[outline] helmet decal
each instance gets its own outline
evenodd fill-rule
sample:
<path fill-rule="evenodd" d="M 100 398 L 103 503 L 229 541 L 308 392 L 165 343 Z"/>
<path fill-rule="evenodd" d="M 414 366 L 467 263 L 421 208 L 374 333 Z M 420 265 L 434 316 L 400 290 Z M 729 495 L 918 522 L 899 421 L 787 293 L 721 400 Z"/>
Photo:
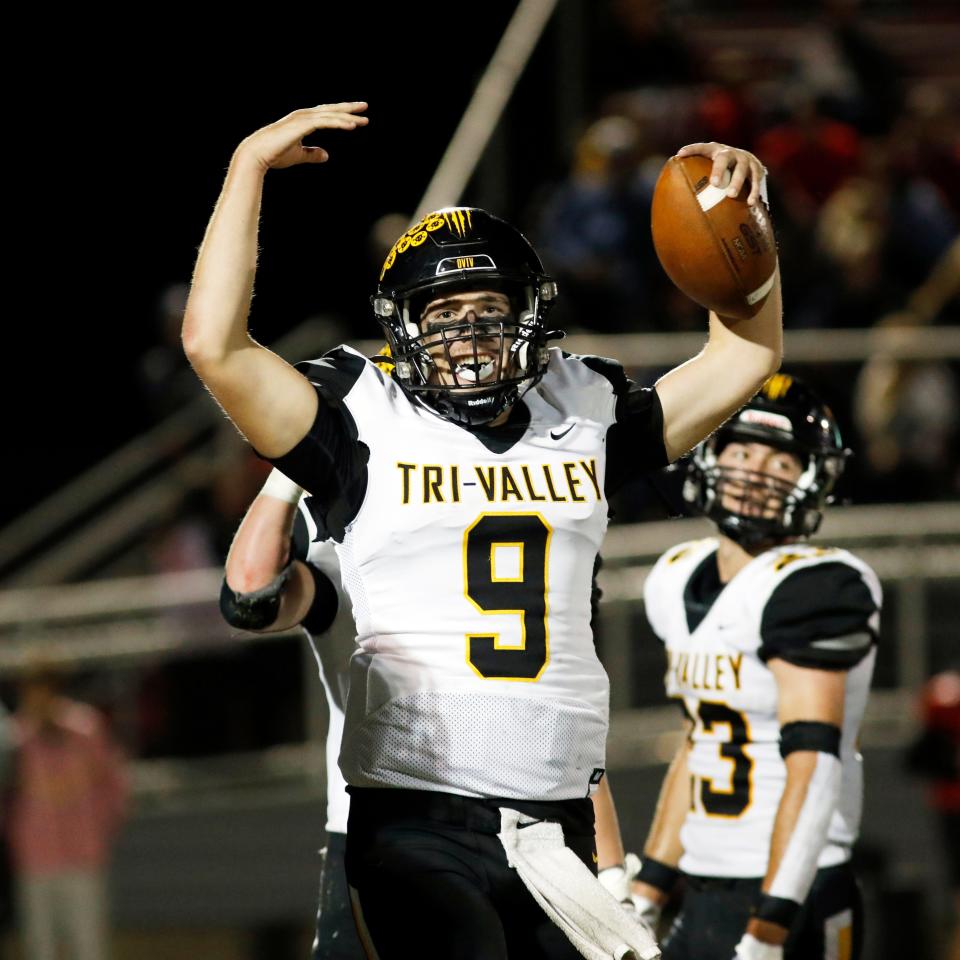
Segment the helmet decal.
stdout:
<path fill-rule="evenodd" d="M 776 373 L 767 380 L 762 387 L 760 392 L 766 397 L 771 400 L 777 400 L 786 396 L 794 382 L 794 378 L 791 375 L 782 373 Z"/>
<path fill-rule="evenodd" d="M 460 238 L 466 238 L 472 225 L 472 213 L 470 208 L 453 208 L 440 211 L 443 214 L 449 229 L 456 232 Z"/>
<path fill-rule="evenodd" d="M 419 247 L 427 240 L 428 235 L 445 227 L 455 236 L 461 239 L 466 239 L 472 226 L 472 210 L 468 208 L 449 208 L 429 213 L 409 229 L 396 241 L 385 259 L 380 275 L 381 282 L 394 264 L 398 255 L 401 255 L 411 248 Z"/>

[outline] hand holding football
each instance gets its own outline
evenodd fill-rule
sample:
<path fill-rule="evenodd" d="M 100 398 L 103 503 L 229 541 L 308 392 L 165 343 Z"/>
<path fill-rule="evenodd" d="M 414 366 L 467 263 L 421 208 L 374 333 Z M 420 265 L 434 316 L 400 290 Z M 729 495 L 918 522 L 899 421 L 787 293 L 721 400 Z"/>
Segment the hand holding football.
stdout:
<path fill-rule="evenodd" d="M 762 306 L 773 285 L 777 261 L 776 244 L 767 205 L 759 198 L 752 204 L 746 203 L 752 185 L 745 180 L 735 198 L 727 195 L 731 172 L 726 170 L 725 181 L 716 187 L 709 181 L 715 162 L 706 156 L 688 155 L 668 160 L 656 184 L 652 206 L 652 228 L 654 245 L 662 266 L 675 285 L 693 300 L 723 317 L 745 319 L 754 316 Z"/>

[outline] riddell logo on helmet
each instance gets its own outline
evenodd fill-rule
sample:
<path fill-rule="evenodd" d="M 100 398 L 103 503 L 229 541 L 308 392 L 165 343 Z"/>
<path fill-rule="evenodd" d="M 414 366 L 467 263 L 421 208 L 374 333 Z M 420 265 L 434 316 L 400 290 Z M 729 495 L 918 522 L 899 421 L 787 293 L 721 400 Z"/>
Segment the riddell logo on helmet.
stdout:
<path fill-rule="evenodd" d="M 792 424 L 789 417 L 779 414 L 751 409 L 747 409 L 742 412 L 738 419 L 742 423 L 746 423 L 769 427 L 780 430 L 784 432 L 792 434 Z"/>

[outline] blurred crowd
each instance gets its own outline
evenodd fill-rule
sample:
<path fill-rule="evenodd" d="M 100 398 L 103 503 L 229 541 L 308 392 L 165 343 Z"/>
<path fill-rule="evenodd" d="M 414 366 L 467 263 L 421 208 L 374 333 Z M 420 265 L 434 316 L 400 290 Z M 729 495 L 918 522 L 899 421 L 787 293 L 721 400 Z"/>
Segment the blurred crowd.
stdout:
<path fill-rule="evenodd" d="M 702 311 L 673 287 L 657 263 L 649 228 L 652 192 L 663 161 L 685 142 L 714 140 L 750 148 L 768 167 L 770 196 L 782 267 L 787 329 L 874 328 L 881 332 L 874 355 L 861 367 L 827 364 L 805 372 L 831 398 L 857 457 L 852 472 L 851 498 L 883 502 L 953 498 L 960 488 L 960 383 L 957 364 L 944 359 L 903 360 L 920 327 L 960 324 L 960 116 L 957 104 L 960 80 L 950 68 L 934 22 L 872 16 L 854 1 L 832 0 L 799 15 L 783 4 L 749 5 L 748 19 L 697 19 L 691 5 L 638 0 L 611 0 L 591 48 L 595 59 L 590 96 L 593 114 L 574 143 L 568 174 L 543 188 L 527 213 L 527 225 L 564 292 L 556 317 L 561 328 L 606 333 L 702 330 Z"/>

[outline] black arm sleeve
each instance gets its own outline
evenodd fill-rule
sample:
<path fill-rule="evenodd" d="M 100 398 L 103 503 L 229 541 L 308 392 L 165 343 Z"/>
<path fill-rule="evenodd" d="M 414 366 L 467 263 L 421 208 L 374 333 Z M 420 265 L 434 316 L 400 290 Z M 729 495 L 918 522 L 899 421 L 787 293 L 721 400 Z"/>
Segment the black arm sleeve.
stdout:
<path fill-rule="evenodd" d="M 286 475 L 309 492 L 314 499 L 313 510 L 332 539 L 342 542 L 345 528 L 358 512 L 366 491 L 369 450 L 359 439 L 356 422 L 342 401 L 362 372 L 364 361 L 342 350 L 333 350 L 320 360 L 298 364 L 296 368 L 310 380 L 318 394 L 318 408 L 315 420 L 307 434 L 292 450 L 280 457 L 267 459 Z"/>
<path fill-rule="evenodd" d="M 758 653 L 764 661 L 777 658 L 805 667 L 840 670 L 850 669 L 866 656 L 877 639 L 870 621 L 878 609 L 869 588 L 856 568 L 841 562 L 828 562 L 798 570 L 780 583 L 767 602 L 761 621 L 761 646 Z"/>
<path fill-rule="evenodd" d="M 615 422 L 607 431 L 607 462 L 605 492 L 609 497 L 627 482 L 640 475 L 660 469 L 668 464 L 663 433 L 663 412 L 659 397 L 654 388 L 642 387 L 629 379 L 620 365 L 608 358 L 582 357 L 583 363 L 609 380 L 616 398 Z"/>

